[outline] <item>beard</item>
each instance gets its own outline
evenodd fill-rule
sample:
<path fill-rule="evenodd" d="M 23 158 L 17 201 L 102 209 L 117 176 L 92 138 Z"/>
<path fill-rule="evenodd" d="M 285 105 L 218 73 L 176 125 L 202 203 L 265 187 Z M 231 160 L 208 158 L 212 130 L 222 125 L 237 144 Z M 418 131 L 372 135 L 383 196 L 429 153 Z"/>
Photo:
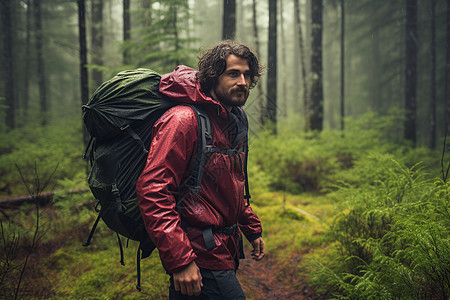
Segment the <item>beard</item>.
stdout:
<path fill-rule="evenodd" d="M 247 88 L 243 87 L 235 87 L 228 92 L 228 91 L 223 91 L 219 89 L 215 89 L 214 92 L 218 99 L 216 99 L 224 105 L 230 107 L 239 107 L 244 106 L 246 102 L 249 95 L 249 91 Z"/>

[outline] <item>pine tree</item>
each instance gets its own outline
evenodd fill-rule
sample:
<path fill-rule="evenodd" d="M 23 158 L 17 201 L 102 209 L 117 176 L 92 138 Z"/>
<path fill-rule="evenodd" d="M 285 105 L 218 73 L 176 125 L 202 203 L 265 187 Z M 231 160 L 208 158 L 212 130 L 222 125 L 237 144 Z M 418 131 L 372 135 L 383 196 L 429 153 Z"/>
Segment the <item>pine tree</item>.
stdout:
<path fill-rule="evenodd" d="M 177 65 L 182 64 L 194 66 L 197 50 L 189 47 L 195 40 L 188 35 L 190 28 L 190 21 L 192 18 L 187 0 L 172 0 L 170 1 L 161 2 L 158 8 L 149 8 L 136 13 L 140 15 L 139 21 L 140 27 L 131 29 L 131 32 L 136 32 L 132 36 L 130 40 L 124 42 L 123 46 L 123 50 L 127 52 L 130 58 L 130 64 L 139 67 L 147 67 L 152 69 L 161 73 L 170 71 Z M 152 21 L 151 26 L 147 26 L 149 15 Z"/>

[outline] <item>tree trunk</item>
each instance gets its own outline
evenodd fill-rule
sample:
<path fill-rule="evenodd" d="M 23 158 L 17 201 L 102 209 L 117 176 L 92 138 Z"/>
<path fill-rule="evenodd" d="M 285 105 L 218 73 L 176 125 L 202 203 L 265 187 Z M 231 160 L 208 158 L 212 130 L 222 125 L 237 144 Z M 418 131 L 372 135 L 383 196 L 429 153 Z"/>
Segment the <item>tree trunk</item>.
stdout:
<path fill-rule="evenodd" d="M 22 116 L 23 116 L 25 123 L 28 117 L 29 105 L 29 86 L 30 86 L 29 82 L 30 80 L 29 71 L 31 67 L 31 23 L 32 19 L 31 0 L 27 0 L 26 4 L 27 8 L 26 13 L 26 30 L 25 53 L 25 59 L 24 86 L 24 90 L 23 107 L 22 105 L 23 112 Z"/>
<path fill-rule="evenodd" d="M 344 119 L 345 117 L 345 67 L 344 69 L 345 63 L 345 5 L 344 0 L 341 0 L 341 40 L 340 42 L 341 46 L 341 50 L 340 73 L 341 77 L 340 90 L 340 129 L 344 131 L 345 125 Z"/>
<path fill-rule="evenodd" d="M 418 35 L 417 24 L 417 0 L 406 0 L 406 4 L 405 51 L 405 64 L 406 62 L 405 71 L 405 109 L 404 138 L 411 141 L 415 146 L 416 140 L 416 105 L 417 83 L 417 39 Z"/>
<path fill-rule="evenodd" d="M 84 105 L 87 101 L 89 96 L 88 81 L 87 58 L 86 28 L 85 5 L 85 0 L 77 0 L 78 10 L 78 20 L 79 40 L 80 76 L 81 98 L 81 105 Z M 83 141 L 86 146 L 88 143 L 88 133 L 83 123 Z"/>
<path fill-rule="evenodd" d="M 267 120 L 273 124 L 274 128 L 273 128 L 276 133 L 277 115 L 277 49 L 277 0 L 269 0 L 269 16 L 268 55 L 268 65 L 267 88 L 267 106 L 266 110 L 267 114 Z"/>
<path fill-rule="evenodd" d="M 178 14 L 177 5 L 175 4 L 171 4 L 170 11 L 171 9 L 172 18 L 171 16 L 172 22 L 172 26 L 174 38 L 174 49 L 176 54 L 176 58 L 174 63 L 177 67 L 180 63 L 179 58 L 179 53 L 178 53 L 181 48 L 180 43 L 180 41 L 178 29 Z"/>
<path fill-rule="evenodd" d="M 124 0 L 123 3 L 123 41 L 125 42 L 129 40 L 130 40 L 130 32 L 131 28 L 130 15 L 130 0 Z M 128 64 L 130 63 L 127 51 L 128 50 L 124 50 L 123 55 L 123 64 L 127 65 Z"/>
<path fill-rule="evenodd" d="M 313 0 L 311 8 L 311 34 L 312 38 L 311 47 L 311 80 L 312 84 L 311 89 L 310 106 L 309 110 L 310 114 L 310 129 L 321 131 L 323 127 L 323 80 L 322 57 L 322 29 L 323 25 L 322 18 L 322 0 Z"/>
<path fill-rule="evenodd" d="M 13 74 L 14 70 L 13 61 L 12 34 L 11 11 L 12 13 L 11 4 L 11 0 L 1 0 L 0 2 L 2 26 L 4 32 L 2 42 L 3 46 L 3 50 L 4 70 L 2 70 L 4 74 L 5 94 L 7 108 L 5 121 L 7 128 L 12 129 L 15 127 L 15 106 L 14 83 L 14 78 Z"/>
<path fill-rule="evenodd" d="M 234 39 L 236 34 L 236 1 L 234 0 L 223 0 L 223 19 L 222 38 L 223 40 L 230 39 Z"/>
<path fill-rule="evenodd" d="M 41 19 L 41 0 L 34 0 L 34 11 L 35 25 L 36 47 L 37 71 L 39 91 L 40 106 L 41 116 L 41 125 L 48 125 L 48 114 L 49 110 L 47 96 L 45 71 L 45 67 L 43 53 L 43 37 Z"/>
<path fill-rule="evenodd" d="M 379 20 L 376 13 L 379 9 L 380 3 L 372 1 L 368 9 L 372 9 L 374 12 L 370 19 L 370 23 L 373 27 L 372 34 L 372 40 L 370 48 L 372 58 L 370 62 L 369 69 L 368 73 L 370 82 L 368 87 L 371 92 L 370 95 L 370 104 L 372 108 L 376 111 L 383 113 L 389 110 L 390 103 L 386 104 L 386 95 L 383 99 L 383 88 L 381 88 L 384 84 L 382 80 L 385 71 L 380 63 L 383 59 L 383 55 L 380 50 L 384 48 L 383 43 L 382 34 L 380 33 L 380 29 Z"/>
<path fill-rule="evenodd" d="M 91 3 L 92 18 L 91 37 L 91 55 L 92 59 L 91 64 L 95 66 L 103 66 L 103 4 L 102 0 L 92 0 Z M 103 80 L 102 71 L 96 68 L 92 69 L 92 79 L 96 87 L 102 84 Z"/>
<path fill-rule="evenodd" d="M 431 65 L 430 96 L 430 137 L 429 144 L 431 149 L 436 149 L 436 25 L 435 16 L 436 0 L 431 0 L 431 25 L 430 30 L 431 35 L 430 56 L 431 60 L 430 65 Z"/>
<path fill-rule="evenodd" d="M 444 115 L 445 123 L 445 136 L 450 132 L 450 0 L 447 0 L 446 23 L 446 55 L 445 78 L 445 117 Z"/>
<path fill-rule="evenodd" d="M 283 8 L 283 0 L 279 0 L 280 8 L 279 6 L 280 16 L 280 23 L 281 45 L 281 60 L 282 62 L 281 69 L 285 70 L 287 69 L 286 56 L 287 56 L 286 49 L 286 40 L 284 27 Z M 287 85 L 287 72 L 282 72 L 282 76 L 281 81 L 282 79 L 282 85 L 281 98 L 283 102 L 282 109 L 282 116 L 287 117 L 288 108 Z"/>
<path fill-rule="evenodd" d="M 303 38 L 303 32 L 301 22 L 301 14 L 300 9 L 299 0 L 294 0 L 295 17 L 295 21 L 297 29 L 299 46 L 300 51 L 301 65 L 302 78 L 303 96 L 303 106 L 305 122 L 305 131 L 309 130 L 309 120 L 308 105 L 309 107 L 308 100 L 308 85 L 306 72 L 305 53 Z"/>
<path fill-rule="evenodd" d="M 312 5 L 312 0 L 306 0 L 305 3 L 305 23 L 304 21 L 305 27 L 305 31 L 303 35 L 305 37 L 304 50 L 305 58 L 310 58 L 312 49 L 311 40 L 312 31 L 311 27 L 312 23 L 311 17 L 312 15 L 311 11 Z M 307 96 L 310 102 L 310 97 L 309 99 L 310 93 L 309 88 L 311 83 L 310 80 L 309 76 L 311 73 L 311 59 L 305 59 L 305 66 L 307 77 L 308 90 L 308 94 Z M 309 108 L 309 103 L 308 105 L 308 110 Z"/>
<path fill-rule="evenodd" d="M 144 26 L 148 27 L 151 26 L 152 22 L 152 0 L 143 0 L 142 2 L 142 6 L 144 10 L 144 17 L 145 19 Z M 130 0 L 125 0 L 128 1 Z"/>
<path fill-rule="evenodd" d="M 253 0 L 252 3 L 252 20 L 254 39 L 255 47 L 255 51 L 259 58 L 260 52 L 260 47 L 258 30 L 257 21 L 256 0 Z M 260 83 L 256 86 L 257 90 L 257 94 L 256 98 L 258 111 L 258 121 L 261 126 L 264 124 L 264 103 L 263 92 L 261 83 Z"/>

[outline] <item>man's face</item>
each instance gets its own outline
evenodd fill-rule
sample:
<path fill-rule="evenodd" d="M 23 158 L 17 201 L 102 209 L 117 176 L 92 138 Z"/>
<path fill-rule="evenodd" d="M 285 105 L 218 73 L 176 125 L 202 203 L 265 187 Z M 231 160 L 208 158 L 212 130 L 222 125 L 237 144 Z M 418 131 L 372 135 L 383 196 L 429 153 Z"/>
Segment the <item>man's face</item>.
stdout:
<path fill-rule="evenodd" d="M 249 94 L 250 80 L 250 70 L 246 59 L 241 58 L 231 54 L 226 59 L 226 63 L 227 63 L 225 71 L 219 76 L 217 84 L 211 91 L 212 96 L 223 104 L 226 108 L 230 109 L 237 106 L 242 106 L 245 104 Z"/>

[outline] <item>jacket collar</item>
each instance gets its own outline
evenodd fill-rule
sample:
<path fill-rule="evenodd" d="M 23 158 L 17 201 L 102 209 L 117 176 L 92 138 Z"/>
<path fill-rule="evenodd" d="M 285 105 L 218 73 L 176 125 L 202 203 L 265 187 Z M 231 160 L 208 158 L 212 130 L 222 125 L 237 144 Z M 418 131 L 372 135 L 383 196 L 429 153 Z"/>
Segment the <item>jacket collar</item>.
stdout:
<path fill-rule="evenodd" d="M 180 103 L 213 105 L 217 107 L 219 116 L 225 118 L 228 116 L 228 112 L 224 106 L 220 102 L 213 99 L 211 95 L 202 92 L 200 84 L 196 78 L 196 74 L 198 71 L 192 68 L 182 65 L 180 65 L 172 72 L 162 76 L 159 87 L 159 91 L 164 95 Z"/>

